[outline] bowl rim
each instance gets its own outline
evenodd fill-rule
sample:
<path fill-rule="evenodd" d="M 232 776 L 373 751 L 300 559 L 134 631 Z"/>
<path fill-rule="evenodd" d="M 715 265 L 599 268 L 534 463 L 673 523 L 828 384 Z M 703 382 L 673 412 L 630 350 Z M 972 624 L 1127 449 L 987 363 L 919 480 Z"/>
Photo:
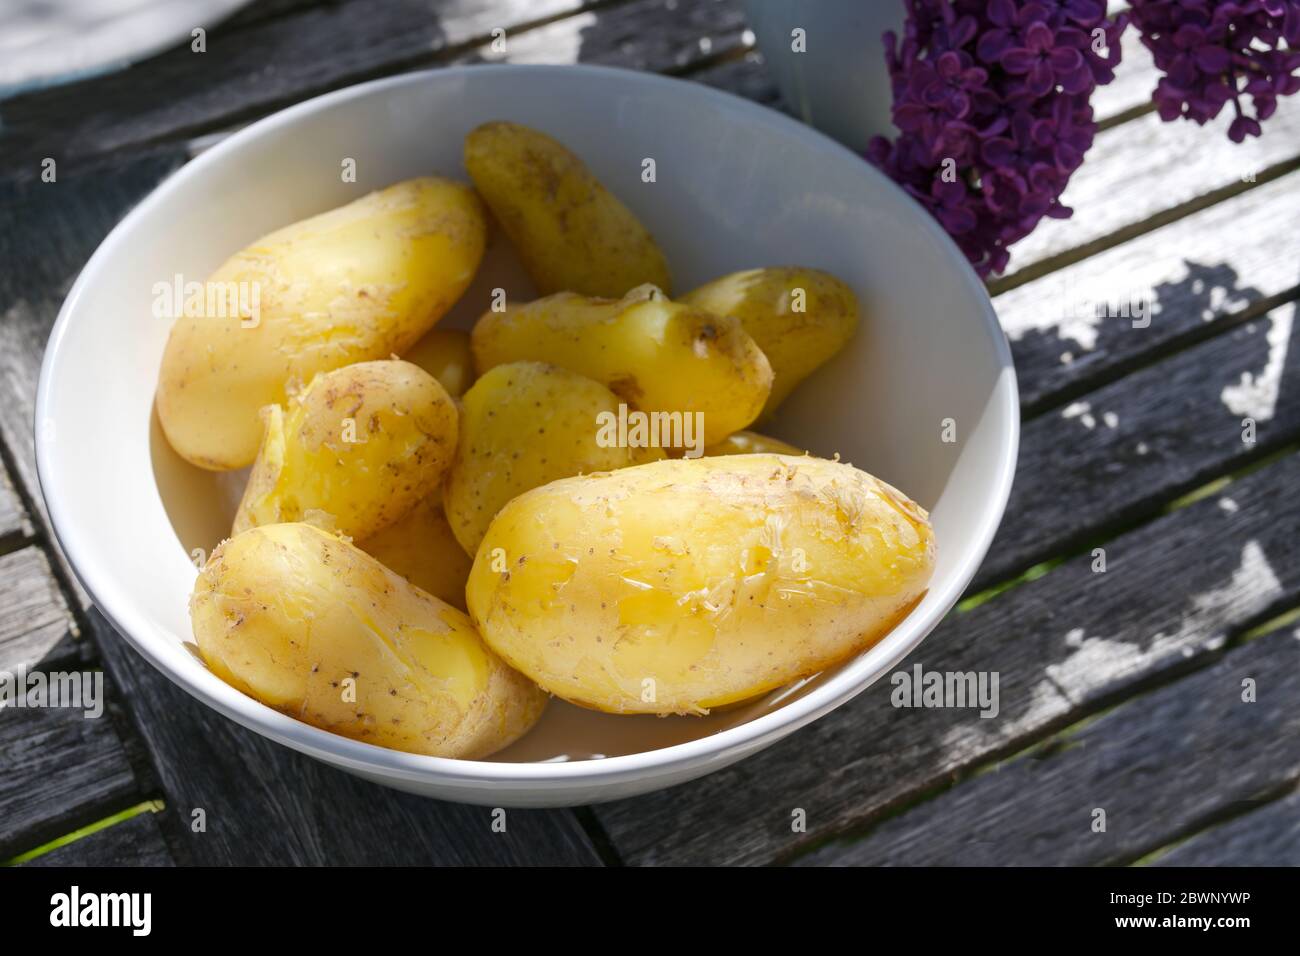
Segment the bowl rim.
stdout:
<path fill-rule="evenodd" d="M 949 579 L 928 616 L 911 620 L 911 637 L 872 659 L 871 651 L 888 646 L 897 629 L 807 694 L 748 721 L 710 735 L 656 749 L 595 759 L 518 762 L 448 758 L 401 752 L 335 734 L 290 717 L 217 680 L 212 691 L 151 651 L 153 625 L 137 613 L 106 571 L 111 565 L 93 556 L 66 514 L 64 502 L 50 494 L 53 438 L 36 424 L 49 418 L 53 389 L 51 385 L 71 320 L 84 293 L 139 220 L 145 218 L 166 191 L 222 161 L 244 143 L 346 102 L 398 88 L 484 75 L 514 75 L 524 82 L 538 74 L 577 73 L 598 81 L 640 84 L 665 91 L 690 89 L 692 95 L 718 103 L 747 120 L 793 134 L 818 150 L 841 153 L 861 163 L 864 174 L 902 193 L 882 172 L 841 144 L 786 115 L 739 96 L 695 82 L 636 70 L 581 64 L 473 64 L 420 70 L 357 84 L 297 103 L 244 127 L 167 175 L 110 231 L 78 274 L 52 327 L 40 369 L 33 422 L 38 480 L 56 539 L 94 605 L 120 635 L 155 668 L 194 697 L 250 730 L 327 761 L 381 777 L 472 789 L 487 783 L 517 789 L 539 787 L 554 789 L 657 776 L 716 761 L 719 767 L 794 732 L 860 693 L 909 655 L 956 604 L 986 555 L 1005 510 L 1017 463 L 1020 427 L 1018 390 L 1010 347 L 987 292 L 963 254 L 934 220 L 917 204 L 918 224 L 944 247 L 976 301 L 1003 370 L 991 402 L 1000 402 L 1007 427 L 1002 439 L 992 497 L 977 529 L 976 544 Z"/>

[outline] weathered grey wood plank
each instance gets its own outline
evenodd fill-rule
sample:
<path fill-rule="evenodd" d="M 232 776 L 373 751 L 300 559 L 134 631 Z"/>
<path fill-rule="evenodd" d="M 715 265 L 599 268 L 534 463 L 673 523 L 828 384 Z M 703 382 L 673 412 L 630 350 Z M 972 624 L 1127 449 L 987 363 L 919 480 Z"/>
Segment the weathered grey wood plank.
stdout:
<path fill-rule="evenodd" d="M 83 702 L 83 707 L 19 707 L 14 695 L 27 696 L 26 675 L 31 672 L 93 674 L 82 649 L 73 641 L 76 625 L 51 573 L 49 563 L 37 547 L 31 546 L 0 557 L 0 680 L 4 680 L 6 706 L 0 707 L 0 860 L 92 822 L 141 799 L 139 781 L 114 727 L 106 696 Z M 99 716 L 86 715 L 98 702 Z M 93 682 L 81 691 L 96 692 Z"/>
<path fill-rule="evenodd" d="M 628 863 L 766 863 L 846 829 L 869 823 L 1000 755 L 1011 753 L 1155 678 L 1191 666 L 1220 649 L 1228 637 L 1300 599 L 1300 504 L 1290 490 L 1300 485 L 1300 456 L 1291 456 L 1229 484 L 1223 491 L 1106 543 L 1107 571 L 1096 574 L 1092 555 L 1083 555 L 972 610 L 951 615 L 900 670 L 909 674 L 915 662 L 937 672 L 999 672 L 999 716 L 982 720 L 974 710 L 895 708 L 890 700 L 894 687 L 886 680 L 787 740 L 735 766 L 669 791 L 593 808 L 618 852 Z M 806 833 L 792 833 L 792 813 L 799 808 L 807 813 Z"/>
<path fill-rule="evenodd" d="M 233 14 L 221 25 L 228 29 L 249 27 L 273 18 L 289 15 L 310 7 L 333 2 L 335 0 L 255 0 Z"/>
<path fill-rule="evenodd" d="M 1165 351 L 1213 333 L 1274 299 L 1295 294 L 1300 284 L 1300 242 L 1293 240 L 1294 224 L 1300 221 L 1300 175 L 1297 171 L 998 296 L 993 303 L 1012 344 L 1024 415 L 1030 416 L 1084 392 Z M 1137 328 L 1147 319 L 1136 316 L 1133 306 L 1150 307 L 1149 325 Z"/>
<path fill-rule="evenodd" d="M 176 687 L 129 648 L 96 611 L 91 613 L 91 623 L 107 664 L 124 691 L 166 793 L 165 826 L 183 838 L 184 862 L 203 864 L 409 864 L 549 865 L 594 864 L 601 862 L 574 815 L 567 811 L 508 811 L 506 833 L 493 833 L 491 809 L 444 803 L 388 790 L 335 770 L 241 728 Z M 192 832 L 195 810 L 203 810 L 206 832 Z"/>
<path fill-rule="evenodd" d="M 477 62 L 546 63 L 589 63 L 660 72 L 682 72 L 716 57 L 746 48 L 746 22 L 739 2 L 731 0 L 632 0 L 615 6 L 594 8 L 509 38 L 504 53 L 494 52 L 489 44 L 478 48 L 460 61 Z"/>
<path fill-rule="evenodd" d="M 49 527 L 35 471 L 34 432 L 34 403 L 41 359 L 53 322 L 76 275 L 101 241 L 126 212 L 185 159 L 180 146 L 136 156 L 131 161 L 98 166 L 80 175 L 61 175 L 54 184 L 0 185 L 0 274 L 0 439 L 13 455 L 16 479 L 36 508 L 40 525 Z"/>
<path fill-rule="evenodd" d="M 1244 178 L 1296 160 L 1300 153 L 1300 100 L 1280 101 L 1277 113 L 1268 121 L 1263 137 L 1235 145 L 1225 136 L 1230 112 L 1202 128 L 1190 122 L 1164 123 L 1154 112 L 1100 133 L 1084 165 L 1075 173 L 1062 199 L 1075 210 L 1072 219 L 1043 221 L 1031 235 L 1013 246 L 1009 275 L 994 287 L 999 290 L 1033 277 L 1051 268 L 1118 243 L 1126 235 L 1209 202 L 1208 197 L 1221 198 L 1223 192 L 1249 188 Z"/>
<path fill-rule="evenodd" d="M 733 58 L 690 74 L 690 79 L 755 101 L 788 112 L 788 108 L 772 80 L 761 53 L 757 50 L 749 50 L 739 57 Z"/>
<path fill-rule="evenodd" d="M 23 179 L 39 174 L 39 161 L 47 156 L 79 162 L 129 146 L 189 136 L 242 121 L 325 91 L 394 72 L 428 66 L 455 56 L 476 60 L 497 59 L 489 44 L 493 29 L 506 29 L 507 59 L 580 57 L 583 61 L 636 65 L 652 69 L 681 69 L 712 55 L 699 44 L 717 33 L 738 36 L 743 27 L 737 0 L 641 0 L 620 4 L 589 0 L 453 0 L 431 13 L 427 0 L 393 0 L 380 6 L 348 0 L 335 5 L 315 7 L 242 27 L 216 28 L 208 34 L 208 53 L 196 55 L 185 46 L 116 74 L 13 98 L 0 107 L 0 142 L 7 154 L 5 176 Z M 528 28 L 540 23 L 548 46 L 533 39 Z M 546 23 L 581 11 L 594 5 L 594 12 Z"/>
<path fill-rule="evenodd" d="M 1199 833 L 1152 861 L 1155 866 L 1256 866 L 1283 865 L 1300 866 L 1300 792 L 1295 792 L 1260 808 Z"/>
<path fill-rule="evenodd" d="M 0 672 L 16 673 L 19 667 L 49 666 L 78 661 L 82 650 L 75 638 L 76 626 L 59 590 L 46 557 L 37 547 L 28 547 L 0 557 Z"/>
<path fill-rule="evenodd" d="M 156 822 L 154 813 L 145 811 L 121 822 L 95 832 L 28 861 L 23 865 L 37 867 L 66 867 L 173 866 L 172 858 Z"/>
<path fill-rule="evenodd" d="M 505 54 L 493 52 L 489 43 L 454 59 L 453 63 L 505 62 L 516 63 L 563 63 L 584 62 L 680 73 L 691 79 L 780 109 L 784 108 L 758 51 L 747 45 L 750 41 L 732 3 L 698 8 L 693 19 L 667 20 L 658 27 L 647 27 L 656 43 L 647 45 L 630 22 L 636 17 L 649 18 L 664 0 L 644 0 L 637 4 L 611 9 L 598 21 L 596 12 L 583 13 L 550 26 L 540 27 L 508 42 Z M 189 139 L 185 146 L 195 156 L 245 125 L 239 124 Z M 708 13 L 708 24 L 704 27 L 690 25 Z M 627 43 L 612 39 L 621 33 L 633 35 Z M 597 39 L 586 36 L 600 22 Z M 701 36 L 707 39 L 707 51 L 700 43 Z"/>
<path fill-rule="evenodd" d="M 106 710 L 99 718 L 87 718 L 82 710 L 60 707 L 0 709 L 0 860 L 109 815 L 141 800 L 140 787 Z"/>
<path fill-rule="evenodd" d="M 1292 303 L 1088 394 L 1072 404 L 1027 422 L 1023 428 L 1017 475 L 1006 514 L 974 586 L 983 587 L 1149 515 L 1171 499 L 1274 448 L 1300 439 L 1300 391 L 1293 384 L 1300 371 L 1300 326 L 1294 321 L 1299 305 Z M 1254 443 L 1244 441 L 1253 426 Z"/>
<path fill-rule="evenodd" d="M 875 828 L 862 839 L 833 843 L 798 861 L 802 865 L 1089 865 L 1128 863 L 1235 807 L 1300 781 L 1300 645 L 1290 633 L 1279 632 L 1254 640 L 1205 671 L 1126 703 L 1038 752 L 1023 755 Z M 1273 865 L 1296 865 L 1300 860 L 1279 848 L 1264 857 Z M 1257 701 L 1243 702 L 1245 680 L 1257 683 Z M 1094 829 L 1098 810 L 1104 811 L 1104 833 Z"/>
<path fill-rule="evenodd" d="M 457 0 L 432 9 L 426 0 L 391 0 L 382 4 L 355 1 L 317 6 L 247 25 L 220 26 L 208 32 L 206 53 L 195 53 L 185 44 L 126 70 L 92 80 L 15 97 L 0 107 L 5 123 L 11 175 L 20 175 L 43 156 L 80 160 L 136 144 L 261 113 L 320 92 L 432 60 L 435 54 L 487 36 L 494 27 L 507 28 L 580 9 L 581 0 Z"/>
<path fill-rule="evenodd" d="M 2 465 L 0 465 L 0 548 L 10 545 L 31 533 L 31 528 L 11 482 Z"/>

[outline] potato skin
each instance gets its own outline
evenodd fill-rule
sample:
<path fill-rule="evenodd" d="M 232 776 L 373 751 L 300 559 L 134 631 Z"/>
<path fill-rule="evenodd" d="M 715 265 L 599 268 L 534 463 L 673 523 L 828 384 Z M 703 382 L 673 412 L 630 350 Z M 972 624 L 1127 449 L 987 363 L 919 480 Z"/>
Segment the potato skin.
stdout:
<path fill-rule="evenodd" d="M 200 573 L 191 598 L 192 627 L 204 662 L 217 676 L 240 691 L 301 721 L 354 739 L 412 753 L 472 759 L 488 755 L 516 740 L 538 720 L 546 697 L 487 648 L 464 614 L 420 590 L 344 540 L 310 525 L 295 523 L 255 528 L 221 543 Z"/>
<path fill-rule="evenodd" d="M 772 389 L 759 420 L 764 422 L 802 380 L 845 346 L 857 327 L 860 306 L 851 288 L 827 272 L 808 268 L 781 267 L 747 270 L 727 275 L 696 289 L 681 298 L 684 303 L 738 319 L 769 360 L 774 374 Z M 794 293 L 802 288 L 804 312 L 793 311 Z"/>
<path fill-rule="evenodd" d="M 495 518 L 482 543 L 467 586 L 469 614 L 492 649 L 546 690 L 583 706 L 616 713 L 699 714 L 773 689 L 836 664 L 879 641 L 923 594 L 933 570 L 935 547 L 927 512 L 889 486 L 847 464 L 812 458 L 758 454 L 659 462 L 615 472 L 556 481 L 512 500 Z"/>
<path fill-rule="evenodd" d="M 440 489 L 387 527 L 357 543 L 358 547 L 419 588 L 462 611 L 466 609 L 465 588 L 472 562 L 453 534 L 443 508 Z"/>
<path fill-rule="evenodd" d="M 751 431 L 738 431 L 717 443 L 705 448 L 703 454 L 707 457 L 765 453 L 796 456 L 804 455 L 804 451 L 778 439 Z"/>
<path fill-rule="evenodd" d="M 653 285 L 636 288 L 620 299 L 603 299 L 563 293 L 482 315 L 472 332 L 472 344 L 479 375 L 502 363 L 526 360 L 549 362 L 602 383 L 633 408 L 645 412 L 703 413 L 704 444 L 712 444 L 747 426 L 759 414 L 770 391 L 772 374 L 768 360 L 737 320 L 671 302 Z"/>
<path fill-rule="evenodd" d="M 542 296 L 561 291 L 615 298 L 646 282 L 669 291 L 670 279 L 666 259 L 650 234 L 630 210 L 597 180 L 580 158 L 551 137 L 525 126 L 507 122 L 487 122 L 469 133 L 464 144 L 464 162 L 470 177 L 517 251 Z"/>
<path fill-rule="evenodd" d="M 402 356 L 404 360 L 420 367 L 434 377 L 453 398 L 460 398 L 473 383 L 475 376 L 469 332 L 463 330 L 434 328 Z"/>
<path fill-rule="evenodd" d="M 284 404 L 288 394 L 318 374 L 356 362 L 383 358 L 406 351 L 448 310 L 469 285 L 483 255 L 486 235 L 486 212 L 471 188 L 448 179 L 426 178 L 403 182 L 272 233 L 235 254 L 210 277 L 209 283 L 244 283 L 259 290 L 259 316 L 255 326 L 243 328 L 239 317 L 179 317 L 173 326 L 162 359 L 156 400 L 159 418 L 170 445 L 185 459 L 204 468 L 219 470 L 247 467 L 255 458 L 261 433 L 257 412 L 268 404 Z"/>
<path fill-rule="evenodd" d="M 534 362 L 517 362 L 496 366 L 483 375 L 462 399 L 461 439 L 444 486 L 444 506 L 453 532 L 467 554 L 473 557 L 491 520 L 506 503 L 519 494 L 554 480 L 591 472 L 608 471 L 665 457 L 661 450 L 600 446 L 597 419 L 602 412 L 617 415 L 619 399 L 601 384 L 557 366 Z"/>
<path fill-rule="evenodd" d="M 397 360 L 360 363 L 318 375 L 287 407 L 269 406 L 265 413 L 266 433 L 233 525 L 232 535 L 259 525 L 314 519 L 314 511 L 330 517 L 324 524 L 348 537 L 365 538 L 387 527 L 434 493 L 454 454 L 458 432 L 457 408 L 437 380 L 412 364 Z"/>

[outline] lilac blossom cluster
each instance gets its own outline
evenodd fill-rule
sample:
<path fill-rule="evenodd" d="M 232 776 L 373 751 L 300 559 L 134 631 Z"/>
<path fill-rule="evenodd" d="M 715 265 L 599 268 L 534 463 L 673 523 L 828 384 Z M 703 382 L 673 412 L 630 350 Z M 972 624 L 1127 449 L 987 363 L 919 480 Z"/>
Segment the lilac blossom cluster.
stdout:
<path fill-rule="evenodd" d="M 1235 143 L 1262 133 L 1261 123 L 1275 112 L 1278 98 L 1300 92 L 1300 0 L 1133 0 L 1131 17 L 1162 76 L 1153 95 L 1159 113 L 1166 121 L 1184 117 L 1203 124 L 1218 116 L 1228 102 L 1234 105 L 1235 116 L 1229 127 L 1229 136 Z M 1242 103 L 1244 96 L 1250 96 L 1253 116 Z"/>
<path fill-rule="evenodd" d="M 905 0 L 908 15 L 903 35 L 885 34 L 886 53 L 894 99 L 893 119 L 901 134 L 894 142 L 878 137 L 869 145 L 868 158 L 898 182 L 939 220 L 983 277 L 1006 269 L 1010 245 L 1029 234 L 1044 217 L 1064 218 L 1072 214 L 1059 198 L 1091 145 L 1097 128 L 1089 101 L 1095 88 L 1111 81 L 1120 58 L 1119 37 L 1127 22 L 1124 16 L 1108 20 L 1104 0 Z"/>

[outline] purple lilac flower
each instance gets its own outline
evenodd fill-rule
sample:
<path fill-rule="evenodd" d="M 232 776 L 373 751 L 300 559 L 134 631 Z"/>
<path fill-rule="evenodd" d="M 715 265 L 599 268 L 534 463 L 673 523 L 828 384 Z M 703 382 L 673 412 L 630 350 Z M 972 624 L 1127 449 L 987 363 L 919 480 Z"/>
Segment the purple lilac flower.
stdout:
<path fill-rule="evenodd" d="M 1233 103 L 1235 117 L 1229 128 L 1229 137 L 1237 142 L 1262 133 L 1261 123 L 1275 112 L 1278 98 L 1300 92 L 1300 0 L 1133 0 L 1131 16 L 1162 75 L 1153 96 L 1159 113 L 1166 121 L 1184 117 L 1201 125 L 1218 116 L 1226 104 Z M 1250 96 L 1253 116 L 1242 102 L 1244 96 Z"/>
<path fill-rule="evenodd" d="M 1127 22 L 1125 16 L 1107 19 L 1104 0 L 905 0 L 908 14 L 903 35 L 885 34 L 886 55 L 894 98 L 893 117 L 901 135 L 893 142 L 877 136 L 866 154 L 936 217 L 983 276 L 1006 270 L 1009 246 L 1030 233 L 1044 216 L 1063 218 L 1071 214 L 1059 198 L 1091 145 L 1097 128 L 1089 102 L 1093 89 L 1110 81 L 1120 57 L 1119 37 Z"/>

